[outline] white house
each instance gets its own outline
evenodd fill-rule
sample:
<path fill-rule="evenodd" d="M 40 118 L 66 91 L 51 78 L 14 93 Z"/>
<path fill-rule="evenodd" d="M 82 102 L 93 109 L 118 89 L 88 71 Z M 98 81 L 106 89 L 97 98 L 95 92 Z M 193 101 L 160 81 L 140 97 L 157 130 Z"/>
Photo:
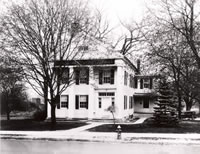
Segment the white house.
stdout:
<path fill-rule="evenodd" d="M 138 60 L 137 67 L 126 57 L 118 53 L 112 54 L 106 52 L 107 56 L 103 56 L 89 55 L 93 58 L 81 58 L 81 60 L 73 60 L 63 61 L 61 62 L 68 66 L 68 74 L 73 72 L 75 82 L 69 87 L 64 91 L 60 97 L 60 102 L 56 109 L 56 118 L 67 118 L 71 119 L 76 118 L 99 119 L 107 119 L 112 118 L 112 114 L 106 110 L 109 106 L 115 106 L 116 110 L 114 114 L 117 119 L 121 119 L 126 118 L 134 114 L 134 112 L 153 112 L 153 107 L 150 105 L 153 99 L 150 95 L 152 91 L 153 81 L 152 77 L 148 76 L 148 77 L 141 76 L 139 66 L 140 64 Z M 50 118 L 50 108 L 48 105 L 48 118 Z"/>

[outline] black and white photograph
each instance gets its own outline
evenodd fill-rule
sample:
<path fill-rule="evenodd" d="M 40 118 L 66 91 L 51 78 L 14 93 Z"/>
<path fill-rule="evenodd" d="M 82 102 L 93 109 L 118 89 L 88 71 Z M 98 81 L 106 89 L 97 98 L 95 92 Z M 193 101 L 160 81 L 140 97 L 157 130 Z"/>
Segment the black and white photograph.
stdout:
<path fill-rule="evenodd" d="M 128 154 L 200 154 L 200 0 L 0 0 L 0 154 L 7 154 Z"/>

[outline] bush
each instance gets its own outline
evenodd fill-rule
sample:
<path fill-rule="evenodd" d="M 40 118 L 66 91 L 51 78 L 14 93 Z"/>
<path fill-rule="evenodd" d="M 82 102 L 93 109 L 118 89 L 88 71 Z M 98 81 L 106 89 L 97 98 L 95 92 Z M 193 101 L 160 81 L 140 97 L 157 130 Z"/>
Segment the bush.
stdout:
<path fill-rule="evenodd" d="M 40 110 L 36 110 L 33 115 L 33 119 L 37 121 L 42 121 L 46 119 L 45 111 L 43 110 L 42 110 L 38 109 Z"/>

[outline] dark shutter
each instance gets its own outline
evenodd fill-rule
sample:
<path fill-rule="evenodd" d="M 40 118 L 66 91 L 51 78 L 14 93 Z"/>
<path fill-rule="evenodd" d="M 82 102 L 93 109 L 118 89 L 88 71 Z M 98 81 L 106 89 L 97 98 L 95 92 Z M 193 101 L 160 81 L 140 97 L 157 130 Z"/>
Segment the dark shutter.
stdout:
<path fill-rule="evenodd" d="M 112 69 L 111 72 L 111 84 L 114 84 L 114 69 Z"/>
<path fill-rule="evenodd" d="M 86 95 L 86 109 L 88 109 L 88 103 L 89 105 L 88 99 L 88 95 Z"/>
<path fill-rule="evenodd" d="M 87 77 L 86 80 L 86 84 L 89 84 L 89 68 L 86 68 L 86 73 Z"/>
<path fill-rule="evenodd" d="M 75 98 L 75 109 L 79 109 L 79 95 L 76 95 Z"/>
<path fill-rule="evenodd" d="M 67 94 L 67 99 L 66 106 L 67 110 L 69 107 L 69 96 Z"/>
<path fill-rule="evenodd" d="M 70 80 L 69 78 L 70 78 L 69 72 L 69 68 L 66 68 L 67 74 L 67 76 L 66 78 L 68 85 Z"/>
<path fill-rule="evenodd" d="M 80 70 L 76 69 L 75 72 L 75 81 L 76 85 L 79 85 L 80 72 Z"/>
<path fill-rule="evenodd" d="M 140 89 L 143 89 L 143 79 L 140 79 Z"/>
<path fill-rule="evenodd" d="M 136 78 L 134 78 L 134 88 L 137 88 L 138 86 L 138 79 Z"/>
<path fill-rule="evenodd" d="M 150 78 L 150 89 L 154 88 L 153 87 L 153 80 L 154 79 Z"/>
<path fill-rule="evenodd" d="M 103 78 L 103 71 L 101 70 L 99 70 L 99 84 L 100 84 L 104 83 L 102 82 Z"/>

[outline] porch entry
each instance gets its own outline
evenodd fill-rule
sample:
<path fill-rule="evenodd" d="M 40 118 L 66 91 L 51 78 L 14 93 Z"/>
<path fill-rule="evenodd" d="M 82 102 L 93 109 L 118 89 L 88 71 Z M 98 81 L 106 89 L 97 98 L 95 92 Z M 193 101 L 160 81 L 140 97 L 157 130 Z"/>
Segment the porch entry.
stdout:
<path fill-rule="evenodd" d="M 115 93 L 113 92 L 101 92 L 99 93 L 98 102 L 98 113 L 99 117 L 104 118 L 108 118 L 112 115 L 111 114 L 108 110 L 107 112 L 108 107 L 112 105 L 114 106 L 115 104 Z"/>

